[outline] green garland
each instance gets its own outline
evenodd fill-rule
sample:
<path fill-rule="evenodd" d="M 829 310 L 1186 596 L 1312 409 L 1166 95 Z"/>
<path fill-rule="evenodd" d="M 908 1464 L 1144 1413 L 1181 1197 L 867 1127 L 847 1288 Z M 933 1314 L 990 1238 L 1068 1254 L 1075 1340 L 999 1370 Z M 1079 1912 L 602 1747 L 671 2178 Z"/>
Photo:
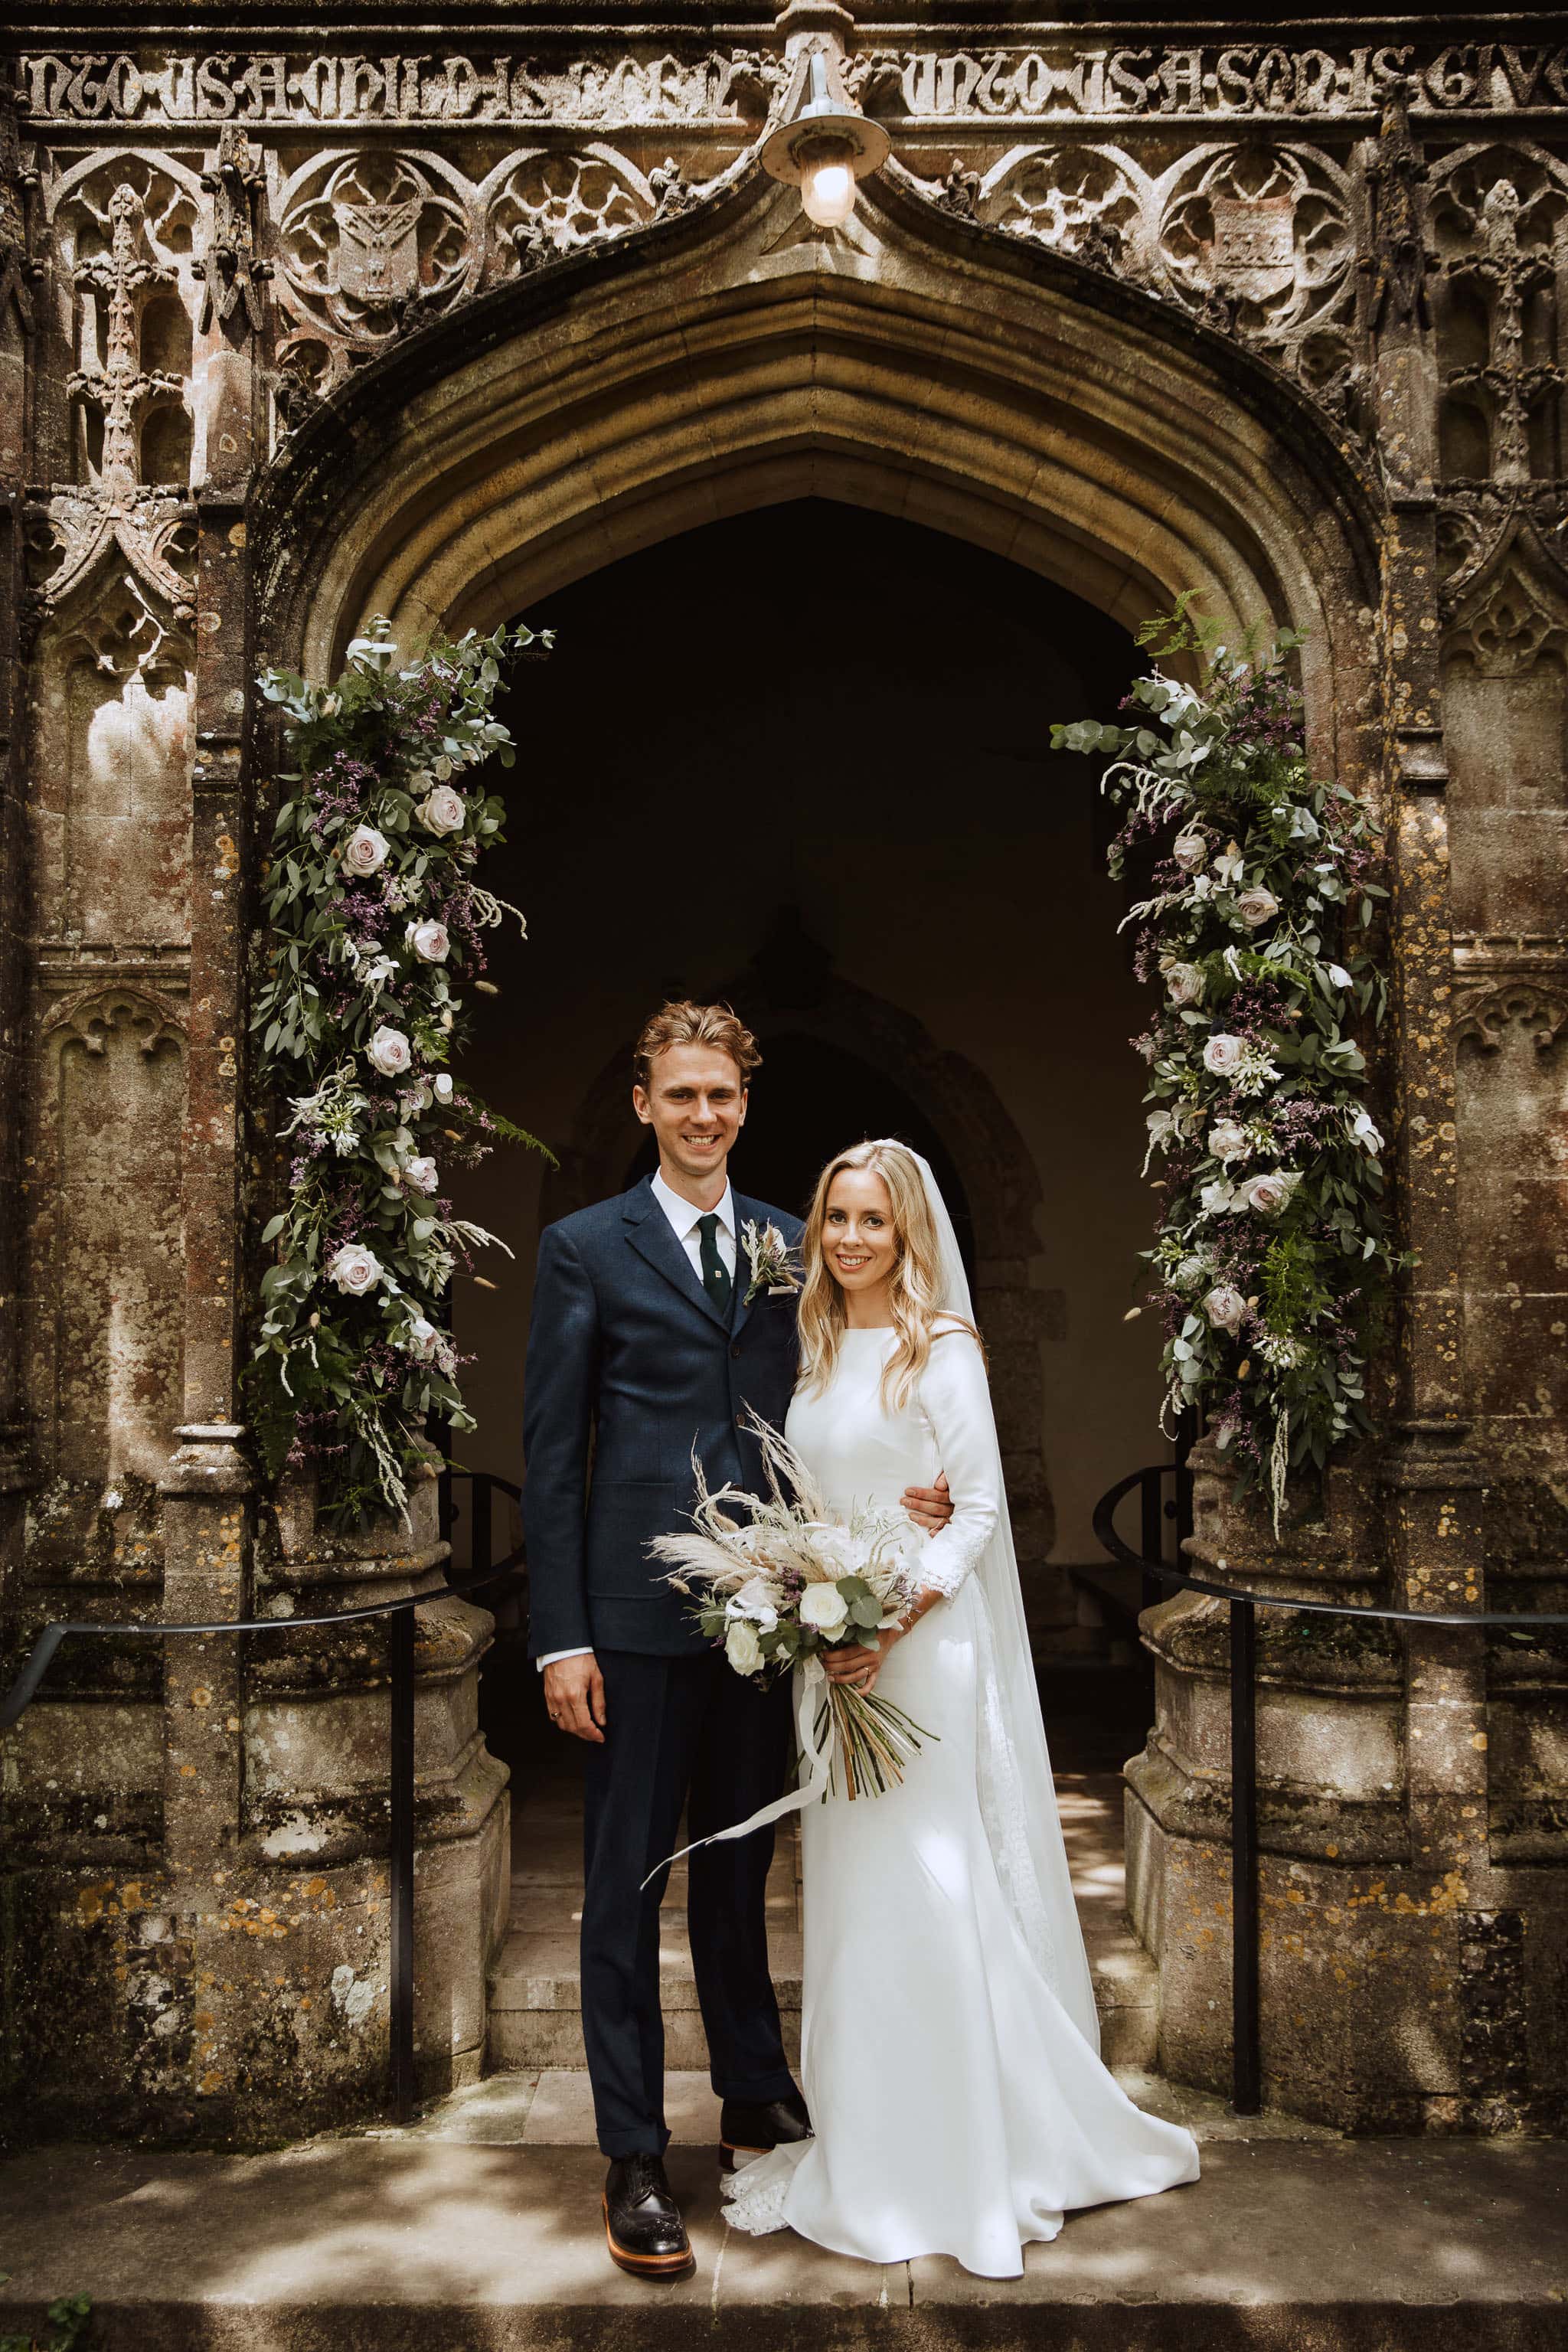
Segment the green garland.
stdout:
<path fill-rule="evenodd" d="M 289 1198 L 261 1236 L 277 1252 L 261 1282 L 259 1334 L 245 1381 L 252 1417 L 270 1475 L 290 1461 L 316 1468 L 326 1517 L 351 1525 L 380 1508 L 403 1515 L 432 1412 L 457 1430 L 471 1429 L 442 1305 L 452 1278 L 493 1235 L 455 1214 L 442 1186 L 446 1168 L 474 1164 L 500 1139 L 543 1148 L 487 1107 L 447 1067 L 468 1026 L 459 981 L 486 992 L 484 932 L 516 913 L 474 878 L 480 855 L 503 842 L 504 805 L 469 773 L 489 761 L 512 765 L 511 738 L 490 708 L 508 656 L 552 642 L 523 628 L 433 643 L 405 663 L 380 617 L 349 648 L 345 671 L 329 689 L 278 669 L 259 677 L 261 694 L 283 711 L 298 764 L 278 812 L 265 881 L 265 971 L 253 995 L 260 1082 L 288 1098 Z"/>
<path fill-rule="evenodd" d="M 1383 1212 L 1383 1140 L 1365 1104 L 1366 1064 L 1352 1029 L 1384 1020 L 1387 992 L 1367 940 L 1384 890 L 1373 878 L 1381 848 L 1359 798 L 1313 778 L 1305 759 L 1303 705 L 1284 665 L 1301 635 L 1289 632 L 1261 654 L 1249 640 L 1236 659 L 1184 598 L 1138 634 L 1156 656 L 1191 656 L 1201 680 L 1196 691 L 1155 670 L 1131 686 L 1132 725 L 1082 721 L 1052 727 L 1053 747 L 1111 756 L 1100 783 L 1123 814 L 1109 863 L 1119 877 L 1131 856 L 1151 863 L 1150 895 L 1132 908 L 1138 977 L 1163 984 L 1163 1003 L 1137 1047 L 1149 1065 L 1148 1161 L 1161 1155 L 1163 1206 L 1152 1262 L 1165 1322 L 1166 1409 L 1194 1408 L 1239 1468 L 1238 1491 L 1264 1483 L 1278 1531 L 1289 1471 L 1367 1427 L 1365 1363 L 1396 1266 Z"/>

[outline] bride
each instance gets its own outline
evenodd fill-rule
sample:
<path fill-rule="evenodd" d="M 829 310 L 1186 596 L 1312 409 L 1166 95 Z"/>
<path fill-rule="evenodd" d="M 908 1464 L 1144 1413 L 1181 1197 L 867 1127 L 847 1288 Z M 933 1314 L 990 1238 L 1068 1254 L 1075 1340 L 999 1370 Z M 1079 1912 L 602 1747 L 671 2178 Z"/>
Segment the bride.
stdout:
<path fill-rule="evenodd" d="M 1030 1656 L 983 1350 L 951 1222 L 927 1162 L 899 1143 L 877 1140 L 840 1153 L 820 1177 L 802 1246 L 801 1373 L 784 1433 L 818 1480 L 835 1516 L 896 1504 L 904 1488 L 947 1475 L 955 1509 L 947 1528 L 919 1543 L 921 1589 L 900 1623 L 870 1647 L 825 1651 L 826 1671 L 865 1691 L 876 1686 L 930 1734 L 899 1787 L 851 1802 L 838 1788 L 804 1811 L 804 2084 L 816 2137 L 762 2154 L 725 2181 L 729 2221 L 757 2235 L 786 2227 L 827 2248 L 879 2263 L 946 2253 L 984 2277 L 1019 2275 L 1024 2243 L 1054 2238 L 1068 2210 L 1155 2193 L 1198 2177 L 1197 2147 L 1187 2131 L 1136 2109 L 1100 2061 L 1093 1991 L 1072 1895 Z"/>

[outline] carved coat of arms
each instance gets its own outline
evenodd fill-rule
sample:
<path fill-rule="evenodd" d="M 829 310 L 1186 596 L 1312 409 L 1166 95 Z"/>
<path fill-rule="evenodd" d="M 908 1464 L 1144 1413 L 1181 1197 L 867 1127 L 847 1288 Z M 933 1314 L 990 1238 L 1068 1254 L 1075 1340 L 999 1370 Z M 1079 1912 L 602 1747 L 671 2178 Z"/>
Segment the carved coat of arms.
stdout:
<path fill-rule="evenodd" d="M 1247 198 L 1214 194 L 1210 197 L 1215 234 L 1209 257 L 1211 281 L 1232 295 L 1259 302 L 1279 294 L 1293 283 L 1297 271 L 1294 233 L 1295 195 L 1293 192 L 1268 197 Z"/>
<path fill-rule="evenodd" d="M 404 302 L 416 292 L 419 281 L 418 226 L 424 200 L 416 194 L 395 203 L 334 203 L 333 213 L 338 233 L 337 261 L 338 290 L 352 299 L 374 306 Z"/>

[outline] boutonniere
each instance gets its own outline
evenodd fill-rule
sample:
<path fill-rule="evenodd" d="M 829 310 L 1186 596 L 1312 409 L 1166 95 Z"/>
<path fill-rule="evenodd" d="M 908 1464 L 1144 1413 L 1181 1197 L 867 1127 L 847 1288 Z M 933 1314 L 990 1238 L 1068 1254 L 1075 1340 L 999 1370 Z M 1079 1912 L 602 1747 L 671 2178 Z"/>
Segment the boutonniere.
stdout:
<path fill-rule="evenodd" d="M 747 1220 L 742 1229 L 742 1243 L 753 1277 L 742 1303 L 748 1307 L 760 1289 L 771 1296 L 793 1294 L 802 1288 L 799 1271 L 783 1234 L 772 1222 L 759 1231 L 755 1220 Z"/>

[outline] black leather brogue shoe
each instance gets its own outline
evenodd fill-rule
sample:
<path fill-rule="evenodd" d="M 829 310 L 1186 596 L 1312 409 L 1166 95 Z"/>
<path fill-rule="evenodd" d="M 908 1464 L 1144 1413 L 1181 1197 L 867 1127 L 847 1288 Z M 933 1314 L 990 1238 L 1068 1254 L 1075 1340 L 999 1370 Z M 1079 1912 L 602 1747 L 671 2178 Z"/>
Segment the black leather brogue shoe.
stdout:
<path fill-rule="evenodd" d="M 647 2151 L 612 2160 L 605 2181 L 603 2203 L 607 2245 L 612 2260 L 626 2273 L 658 2283 L 678 2281 L 693 2273 L 695 2263 L 683 2221 L 668 2183 L 661 2158 Z"/>
<path fill-rule="evenodd" d="M 796 2091 L 786 2097 L 757 2105 L 729 2101 L 723 2102 L 721 2117 L 721 2162 L 724 2170 L 733 2170 L 738 2164 L 783 2144 L 798 2142 L 812 2137 L 812 2126 L 804 2098 Z"/>

